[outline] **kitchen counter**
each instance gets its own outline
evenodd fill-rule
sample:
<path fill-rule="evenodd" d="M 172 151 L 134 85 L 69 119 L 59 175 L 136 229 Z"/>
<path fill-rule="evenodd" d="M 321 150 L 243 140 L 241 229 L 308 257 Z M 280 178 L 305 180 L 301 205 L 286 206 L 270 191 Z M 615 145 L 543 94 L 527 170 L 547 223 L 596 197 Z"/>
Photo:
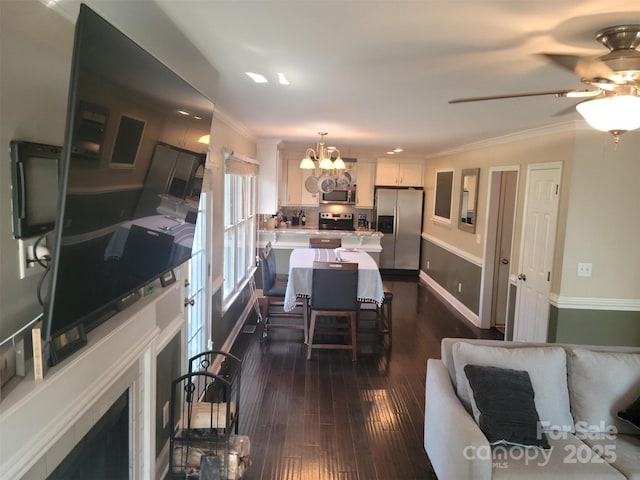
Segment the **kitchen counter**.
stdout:
<path fill-rule="evenodd" d="M 382 233 L 369 229 L 363 229 L 351 231 L 337 230 L 321 230 L 316 227 L 291 227 L 268 230 L 258 230 L 258 248 L 264 248 L 269 241 L 275 251 L 277 263 L 277 273 L 288 273 L 288 259 L 292 250 L 296 248 L 308 248 L 310 237 L 338 237 L 342 239 L 342 246 L 348 248 L 357 248 L 370 254 L 378 264 L 381 248 Z"/>

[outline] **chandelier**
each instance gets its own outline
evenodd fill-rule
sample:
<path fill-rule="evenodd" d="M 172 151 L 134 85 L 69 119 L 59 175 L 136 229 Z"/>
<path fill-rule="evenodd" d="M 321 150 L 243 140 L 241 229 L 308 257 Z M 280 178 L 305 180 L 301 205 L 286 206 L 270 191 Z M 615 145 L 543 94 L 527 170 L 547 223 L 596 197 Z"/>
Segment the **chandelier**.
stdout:
<path fill-rule="evenodd" d="M 586 101 L 578 104 L 576 108 L 590 126 L 598 130 L 609 132 L 615 137 L 615 143 L 618 143 L 620 135 L 628 131 L 640 128 L 640 97 L 634 94 L 614 95 L 607 96 Z"/>
<path fill-rule="evenodd" d="M 318 163 L 318 167 L 323 170 L 345 170 L 346 166 L 342 158 L 339 150 L 335 147 L 327 147 L 324 142 L 324 138 L 327 134 L 327 132 L 318 132 L 320 138 L 316 146 L 316 149 L 310 148 L 306 150 L 305 155 L 300 164 L 301 169 L 311 170 L 316 168 L 314 161 Z M 336 156 L 335 160 L 331 160 L 335 152 Z"/>

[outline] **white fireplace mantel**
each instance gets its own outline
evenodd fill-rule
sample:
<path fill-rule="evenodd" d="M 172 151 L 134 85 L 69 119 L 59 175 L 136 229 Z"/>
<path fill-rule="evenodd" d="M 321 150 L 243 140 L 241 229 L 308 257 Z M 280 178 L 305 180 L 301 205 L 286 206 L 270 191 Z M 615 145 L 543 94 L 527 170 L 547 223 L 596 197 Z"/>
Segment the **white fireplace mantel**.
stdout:
<path fill-rule="evenodd" d="M 113 317 L 89 333 L 87 345 L 48 371 L 43 381 L 35 382 L 32 370 L 0 403 L 0 480 L 31 479 L 46 478 L 119 397 L 129 388 L 129 405 L 132 421 L 132 450 L 131 479 L 150 479 L 155 477 L 155 395 L 156 375 L 155 360 L 158 349 L 184 327 L 181 281 L 162 289 L 158 283 L 153 293 Z"/>

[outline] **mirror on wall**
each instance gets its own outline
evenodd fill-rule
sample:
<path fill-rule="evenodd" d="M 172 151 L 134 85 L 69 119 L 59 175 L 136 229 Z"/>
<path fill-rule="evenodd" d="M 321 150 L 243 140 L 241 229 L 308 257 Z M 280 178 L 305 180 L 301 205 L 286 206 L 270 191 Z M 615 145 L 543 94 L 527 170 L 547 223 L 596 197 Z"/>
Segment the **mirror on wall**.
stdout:
<path fill-rule="evenodd" d="M 479 176 L 480 168 L 466 169 L 462 170 L 461 183 L 460 210 L 458 218 L 458 225 L 459 229 L 471 233 L 475 233 L 477 220 L 477 206 L 478 194 Z"/>
<path fill-rule="evenodd" d="M 434 196 L 434 211 L 433 218 L 440 222 L 451 223 L 451 212 L 453 188 L 454 169 L 448 170 L 438 170 L 436 173 L 436 182 Z"/>

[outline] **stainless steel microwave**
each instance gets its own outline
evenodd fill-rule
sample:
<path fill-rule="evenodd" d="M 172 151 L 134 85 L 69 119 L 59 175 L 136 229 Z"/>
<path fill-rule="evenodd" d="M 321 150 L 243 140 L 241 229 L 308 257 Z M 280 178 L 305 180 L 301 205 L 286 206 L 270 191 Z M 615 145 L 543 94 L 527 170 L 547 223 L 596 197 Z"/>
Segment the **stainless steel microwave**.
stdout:
<path fill-rule="evenodd" d="M 321 203 L 326 204 L 347 204 L 352 205 L 356 203 L 356 192 L 355 188 L 350 188 L 348 189 L 336 189 L 331 192 L 327 193 L 322 193 L 321 199 Z"/>

